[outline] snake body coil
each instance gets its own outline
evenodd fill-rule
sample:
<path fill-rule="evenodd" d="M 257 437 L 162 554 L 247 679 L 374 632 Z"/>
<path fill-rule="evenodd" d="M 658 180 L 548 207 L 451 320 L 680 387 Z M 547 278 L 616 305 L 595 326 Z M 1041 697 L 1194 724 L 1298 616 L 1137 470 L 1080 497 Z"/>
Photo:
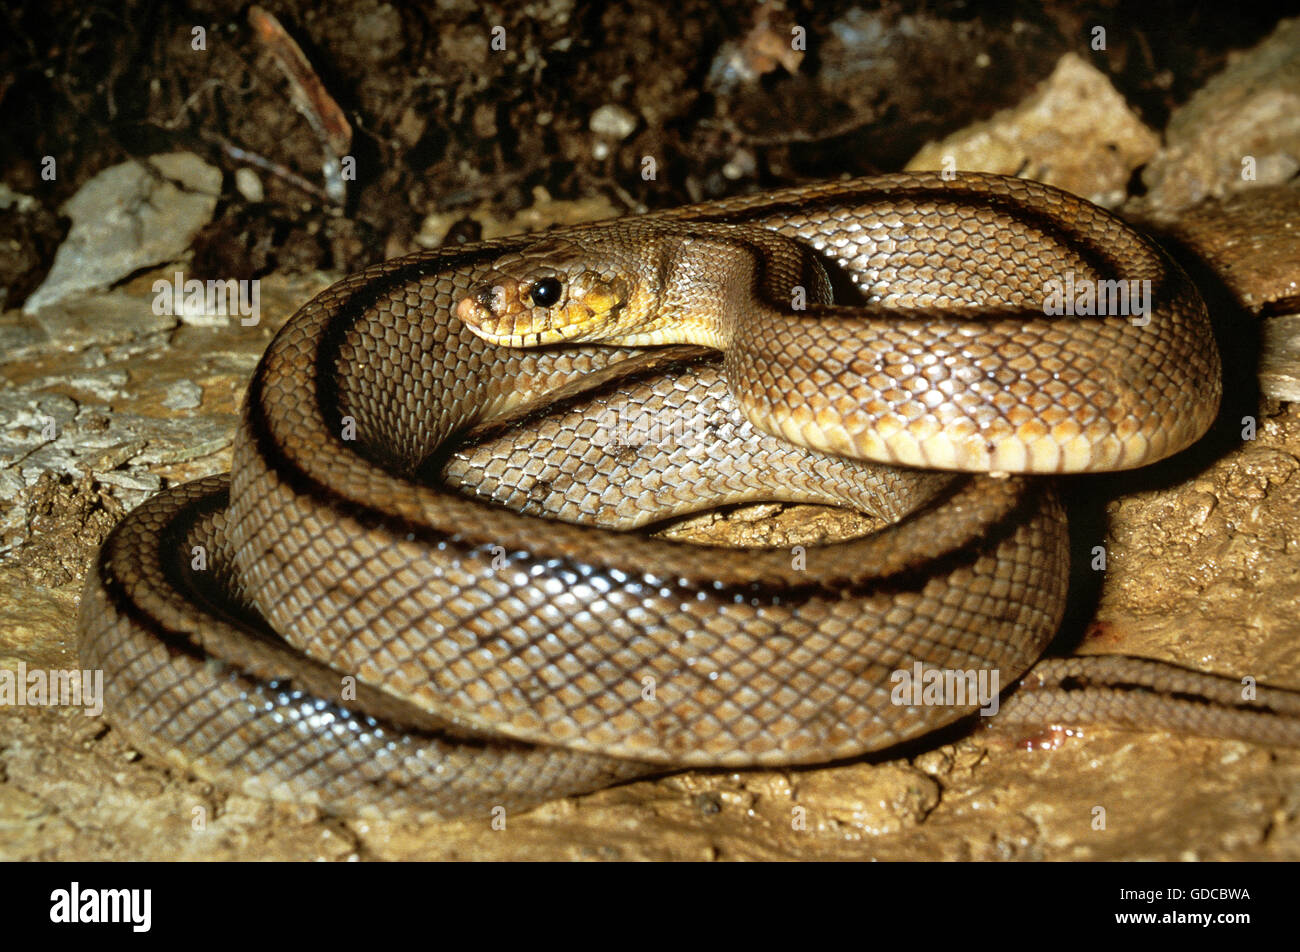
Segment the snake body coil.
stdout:
<path fill-rule="evenodd" d="M 914 668 L 998 671 L 1004 686 L 1025 674 L 1053 636 L 1062 613 L 1068 568 L 1064 519 L 1049 484 L 1028 477 L 898 469 L 865 460 L 980 471 L 1049 472 L 1134 466 L 1186 447 L 1215 417 L 1219 396 L 1218 358 L 1200 297 L 1160 249 L 1102 210 L 1045 186 L 993 176 L 900 175 L 774 193 L 396 259 L 342 280 L 303 307 L 274 339 L 249 384 L 230 473 L 162 493 L 129 515 L 107 540 L 87 583 L 79 622 L 83 664 L 105 668 L 109 716 L 136 746 L 229 787 L 349 813 L 454 815 L 528 804 L 675 767 L 799 764 L 852 756 L 921 735 L 971 712 L 977 704 L 894 704 L 894 673 Z M 875 534 L 806 551 L 734 550 L 674 543 L 624 530 L 701 508 L 760 498 L 831 503 L 863 509 L 889 523 Z M 527 350 L 484 342 L 477 319 L 520 321 L 520 305 L 546 310 L 542 323 L 629 315 L 721 320 L 680 340 L 723 346 L 724 357 L 691 345 L 644 352 L 635 333 L 615 330 L 616 347 L 571 342 Z M 1042 313 L 1045 281 L 1149 280 L 1149 322 L 1123 315 L 1051 318 Z M 1297 743 L 1300 727 L 1284 691 L 1212 730 Z M 1141 721 L 1169 678 L 1157 670 L 1123 679 L 1126 703 L 1107 702 L 1108 718 Z M 1065 709 L 1085 720 L 1091 695 L 1041 687 L 1017 702 L 1038 716 Z M 626 422 L 644 419 L 675 426 L 673 439 L 629 438 Z M 808 313 L 792 313 L 781 296 L 795 287 L 809 292 Z M 1105 674 L 1086 665 L 1059 675 L 1057 687 Z M 476 439 L 451 456 L 447 441 L 473 428 Z M 538 333 L 535 312 L 509 344 Z"/>

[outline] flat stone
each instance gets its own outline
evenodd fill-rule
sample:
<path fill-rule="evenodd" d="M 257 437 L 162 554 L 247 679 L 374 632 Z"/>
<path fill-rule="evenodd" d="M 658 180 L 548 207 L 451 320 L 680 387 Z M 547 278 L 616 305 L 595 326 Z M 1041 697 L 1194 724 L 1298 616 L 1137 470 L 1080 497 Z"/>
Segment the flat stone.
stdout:
<path fill-rule="evenodd" d="M 1258 376 L 1261 389 L 1269 397 L 1292 402 L 1300 402 L 1300 315 L 1293 314 L 1269 318 L 1263 322 L 1261 341 L 1261 355 Z"/>
<path fill-rule="evenodd" d="M 220 193 L 221 172 L 191 152 L 155 156 L 144 162 L 127 162 L 102 170 L 60 208 L 73 222 L 70 232 L 56 254 L 54 263 L 44 282 L 24 303 L 24 313 L 32 314 L 76 292 L 110 285 L 138 270 L 178 258 L 186 252 L 195 234 L 210 220 Z"/>
<path fill-rule="evenodd" d="M 46 343 L 46 337 L 39 328 L 27 323 L 17 323 L 6 321 L 0 324 L 0 354 L 5 355 L 6 360 L 15 360 Z"/>
<path fill-rule="evenodd" d="M 100 368 L 45 377 L 33 382 L 33 387 L 37 389 L 56 387 L 60 389 L 78 391 L 91 394 L 97 399 L 108 401 L 124 394 L 128 381 L 128 374 L 123 370 L 104 367 Z"/>
<path fill-rule="evenodd" d="M 120 291 L 70 296 L 41 310 L 30 318 L 45 338 L 64 350 L 78 350 L 86 347 L 126 343 L 147 335 L 168 330 L 176 326 L 179 321 L 173 316 L 155 314 L 139 295 Z"/>
<path fill-rule="evenodd" d="M 202 401 L 203 389 L 191 380 L 180 380 L 169 387 L 163 400 L 163 405 L 170 409 L 190 409 L 199 407 Z"/>
<path fill-rule="evenodd" d="M 1183 213 L 1168 229 L 1179 241 L 1206 262 L 1245 308 L 1258 314 L 1274 303 L 1300 297 L 1300 189 L 1288 186 L 1258 186 L 1221 200 L 1209 200 Z"/>
<path fill-rule="evenodd" d="M 98 473 L 96 477 L 100 482 L 130 491 L 146 492 L 151 494 L 161 489 L 161 478 L 155 474 L 146 472 L 114 471 Z"/>
<path fill-rule="evenodd" d="M 1300 155 L 1300 19 L 1283 20 L 1270 36 L 1252 49 L 1235 55 L 1226 69 L 1206 83 L 1191 99 L 1172 114 L 1166 130 L 1166 145 L 1142 173 L 1149 190 L 1146 199 L 1150 216 L 1164 221 L 1209 197 L 1221 197 L 1252 187 L 1287 182 L 1295 173 Z"/>

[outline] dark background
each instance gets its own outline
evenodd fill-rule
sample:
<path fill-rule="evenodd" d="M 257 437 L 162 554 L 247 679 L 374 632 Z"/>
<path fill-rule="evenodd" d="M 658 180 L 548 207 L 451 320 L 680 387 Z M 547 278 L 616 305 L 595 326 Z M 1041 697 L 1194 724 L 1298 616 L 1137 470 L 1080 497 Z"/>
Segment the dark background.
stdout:
<path fill-rule="evenodd" d="M 504 215 L 531 204 L 538 185 L 558 199 L 604 194 L 620 208 L 661 207 L 777 184 L 898 169 L 921 145 L 1017 102 L 1070 50 L 1091 59 L 1153 128 L 1224 64 L 1233 50 L 1252 46 L 1300 2 L 1251 5 L 1148 3 L 773 3 L 636 0 L 611 5 L 580 0 L 488 5 L 452 0 L 421 4 L 278 2 L 268 4 L 352 124 L 357 177 L 339 208 L 279 176 L 264 176 L 266 199 L 252 204 L 233 189 L 233 146 L 320 183 L 319 139 L 290 102 L 289 87 L 250 27 L 248 3 L 28 1 L 0 11 L 0 174 L 11 189 L 38 198 L 40 214 L 0 215 L 0 243 L 14 252 L 0 273 L 8 307 L 16 306 L 39 284 L 66 229 L 56 209 L 97 171 L 136 155 L 193 150 L 228 174 L 217 216 L 196 243 L 195 275 L 247 278 L 280 268 L 352 270 L 409 249 L 425 214 L 489 207 Z M 621 107 L 636 123 L 630 135 L 601 155 L 588 121 L 605 104 Z M 794 24 L 807 30 L 807 53 L 791 59 L 788 40 Z M 49 154 L 59 161 L 56 181 L 42 181 L 39 163 Z M 1106 26 L 1107 50 L 1090 50 L 1091 29 Z M 489 49 L 491 29 L 505 27 L 506 51 Z M 642 179 L 641 158 L 655 157 L 657 177 Z M 476 238 L 475 224 L 465 221 L 452 240 Z M 196 25 L 206 31 L 206 50 L 191 48 Z"/>

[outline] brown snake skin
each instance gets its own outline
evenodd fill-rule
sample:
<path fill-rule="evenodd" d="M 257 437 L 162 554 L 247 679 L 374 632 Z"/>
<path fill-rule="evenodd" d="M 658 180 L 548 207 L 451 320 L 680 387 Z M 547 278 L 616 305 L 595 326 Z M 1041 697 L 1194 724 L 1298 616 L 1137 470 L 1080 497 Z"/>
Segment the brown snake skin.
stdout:
<path fill-rule="evenodd" d="M 82 664 L 104 669 L 109 717 L 135 746 L 226 787 L 348 814 L 453 816 L 520 807 L 670 768 L 820 763 L 889 747 L 969 715 L 978 704 L 893 704 L 891 675 L 920 661 L 929 669 L 996 670 L 1005 688 L 1031 668 L 1055 633 L 1063 610 L 1068 568 L 1064 515 L 1047 480 L 899 469 L 797 447 L 752 426 L 744 399 L 762 390 L 772 418 L 872 442 L 857 406 L 888 419 L 878 455 L 895 461 L 934 445 L 926 385 L 951 395 L 977 436 L 959 454 L 965 467 L 1073 469 L 1080 434 L 1096 438 L 1089 469 L 1135 465 L 1179 450 L 1204 432 L 1219 404 L 1218 358 L 1200 297 L 1163 252 L 1104 211 L 1041 184 L 987 175 L 902 174 L 716 202 L 640 218 L 634 228 L 748 223 L 807 242 L 827 259 L 837 306 L 862 306 L 854 338 L 851 315 L 826 313 L 834 339 L 736 333 L 741 361 L 689 346 L 650 351 L 577 344 L 518 350 L 484 343 L 452 311 L 538 238 L 518 237 L 388 261 L 341 281 L 304 306 L 276 336 L 252 378 L 236 438 L 232 471 L 153 497 L 113 530 L 87 580 L 79 621 Z M 1042 661 L 999 716 L 1164 726 L 1300 745 L 1300 706 L 1291 692 L 1267 690 L 1245 704 L 1238 682 L 1128 658 Z M 759 499 L 831 503 L 862 509 L 886 523 L 877 533 L 800 552 L 701 547 L 624 531 L 702 508 Z M 1152 319 L 1043 317 L 1043 282 L 1064 273 L 1151 279 Z M 604 223 L 550 233 L 590 248 L 630 226 Z M 1045 431 L 1062 438 L 1058 455 L 1035 448 Z M 472 430 L 473 439 L 454 452 L 448 440 Z"/>

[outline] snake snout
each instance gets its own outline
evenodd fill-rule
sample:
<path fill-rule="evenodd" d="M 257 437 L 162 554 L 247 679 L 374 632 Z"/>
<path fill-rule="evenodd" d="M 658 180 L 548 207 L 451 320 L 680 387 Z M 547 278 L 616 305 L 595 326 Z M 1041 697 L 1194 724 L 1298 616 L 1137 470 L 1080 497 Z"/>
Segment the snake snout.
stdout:
<path fill-rule="evenodd" d="M 473 296 L 479 308 L 491 315 L 500 316 L 507 310 L 509 303 L 518 293 L 518 283 L 512 279 L 503 278 L 492 283 L 482 285 Z"/>
<path fill-rule="evenodd" d="M 506 316 L 513 293 L 517 292 L 516 283 L 509 279 L 487 282 L 470 291 L 456 305 L 455 312 L 458 318 L 472 329 L 481 330 L 489 330 Z"/>

